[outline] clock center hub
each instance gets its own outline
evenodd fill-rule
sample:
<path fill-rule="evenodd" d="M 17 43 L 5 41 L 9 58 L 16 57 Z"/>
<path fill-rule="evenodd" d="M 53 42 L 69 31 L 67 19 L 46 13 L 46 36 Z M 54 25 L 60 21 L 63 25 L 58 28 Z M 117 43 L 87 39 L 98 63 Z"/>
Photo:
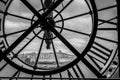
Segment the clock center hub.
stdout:
<path fill-rule="evenodd" d="M 53 11 L 53 12 L 49 14 L 46 18 L 46 20 L 51 26 L 52 24 L 52 28 L 53 27 L 61 34 L 64 28 L 64 21 L 62 15 L 56 10 Z M 33 32 L 36 36 L 37 37 L 40 39 L 49 40 L 55 39 L 57 36 L 49 29 L 49 25 L 42 23 L 43 24 L 39 23 L 41 24 L 37 25 Z M 32 26 L 35 22 L 36 20 L 37 22 L 38 18 L 36 15 L 33 15 L 31 22 L 31 24 Z M 44 14 L 45 11 L 42 9 L 41 8 L 38 12 L 41 14 Z M 44 34 L 50 38 L 43 38 L 43 36 Z M 38 34 L 38 35 L 36 34 L 40 31 L 42 32 Z M 62 20 L 60 22 L 56 22 L 59 20 Z M 46 34 L 47 33 L 49 34 Z"/>
<path fill-rule="evenodd" d="M 55 27 L 55 23 L 54 19 L 50 18 L 52 17 L 47 17 L 49 18 L 46 18 L 46 21 L 51 25 L 53 26 L 51 27 Z M 43 31 L 48 30 L 46 31 L 51 31 L 48 29 L 49 25 L 44 24 L 40 26 Z"/>

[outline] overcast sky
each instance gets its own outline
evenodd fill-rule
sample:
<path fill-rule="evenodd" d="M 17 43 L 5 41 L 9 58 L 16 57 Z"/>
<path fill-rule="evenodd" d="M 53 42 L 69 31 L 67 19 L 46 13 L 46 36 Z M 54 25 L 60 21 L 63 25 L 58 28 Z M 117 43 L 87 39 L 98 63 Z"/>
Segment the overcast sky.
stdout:
<path fill-rule="evenodd" d="M 64 24 L 65 24 L 64 27 L 69 29 L 86 33 L 88 33 L 88 35 L 91 31 L 91 17 L 90 15 L 87 15 L 73 19 L 65 21 Z M 7 16 L 6 19 L 5 23 L 6 33 L 11 33 L 17 31 L 23 30 L 29 28 L 31 24 L 31 21 L 25 20 L 26 19 L 22 19 L 15 17 Z M 63 29 L 62 35 L 79 51 L 82 51 L 85 46 L 86 48 L 86 45 L 89 39 L 89 37 L 79 34 L 64 30 Z M 84 1 L 85 0 L 74 0 L 72 4 L 60 14 L 64 17 L 63 18 L 67 18 L 71 16 L 73 16 L 84 13 L 89 11 L 88 7 Z M 33 15 L 33 13 L 19 0 L 13 0 L 12 4 L 11 4 L 9 9 L 8 12 L 14 14 L 25 17 L 32 19 Z M 23 51 L 24 52 L 37 52 L 40 46 L 41 41 L 40 39 L 36 37 Z M 57 38 L 53 40 L 54 42 L 55 47 L 57 51 L 60 50 L 67 53 L 71 53 L 69 49 Z M 27 0 L 29 1 L 31 5 L 35 7 L 37 11 L 41 9 L 41 5 L 40 0 Z M 19 34 L 13 35 L 8 37 L 8 43 L 11 44 L 21 35 L 21 33 Z M 46 46 L 45 41 L 42 50 L 42 52 L 49 52 L 53 51 L 51 45 L 51 49 L 49 50 L 46 49 Z M 25 39 L 16 49 L 15 51 L 19 50 L 27 41 L 30 41 L 27 39 Z M 63 6 L 65 6 L 68 2 L 70 0 L 66 0 L 63 2 Z M 59 11 L 63 8 L 61 4 L 57 9 Z M 56 24 L 57 26 L 61 27 L 61 22 Z M 32 33 L 30 33 L 32 34 L 28 37 L 31 38 L 35 35 Z M 55 19 L 55 21 L 62 18 L 58 17 Z M 57 14 L 55 13 L 57 12 L 53 12 L 53 15 Z M 59 31 L 61 30 L 59 29 L 55 28 Z M 42 34 L 39 34 L 39 36 L 42 36 Z M 42 13 L 41 11 L 40 13 Z"/>

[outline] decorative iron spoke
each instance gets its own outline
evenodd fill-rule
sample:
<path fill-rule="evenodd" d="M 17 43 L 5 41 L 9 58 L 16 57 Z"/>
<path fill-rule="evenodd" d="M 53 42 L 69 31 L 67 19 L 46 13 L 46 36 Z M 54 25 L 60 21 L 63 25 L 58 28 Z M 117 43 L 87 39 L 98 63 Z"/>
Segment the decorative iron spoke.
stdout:
<path fill-rule="evenodd" d="M 53 41 L 54 40 L 51 40 L 53 49 L 56 62 L 58 68 L 60 66 L 59 63 L 57 56 L 57 54 L 55 48 Z"/>
<path fill-rule="evenodd" d="M 63 30 L 69 31 L 74 33 L 81 34 L 86 36 L 90 36 L 90 34 L 78 31 L 70 29 L 64 27 Z M 57 28 L 61 29 L 61 27 L 57 26 L 54 27 Z"/>
<path fill-rule="evenodd" d="M 72 0 L 68 2 L 62 9 L 59 13 L 60 13 L 66 9 L 74 0 Z M 54 18 L 55 19 L 59 14 L 56 14 Z"/>
<path fill-rule="evenodd" d="M 62 29 L 66 30 L 80 34 L 87 35 L 85 36 L 90 36 L 90 34 L 77 31 L 72 30 L 70 29 L 64 28 Z M 118 44 L 117 43 L 119 42 L 105 38 L 98 36 L 96 36 L 96 38 L 110 42 Z M 56 28 L 60 28 L 61 30 L 61 27 L 57 26 L 54 27 Z"/>
<path fill-rule="evenodd" d="M 63 20 L 59 20 L 55 22 L 57 23 L 63 21 L 65 21 L 79 17 L 87 15 L 91 13 L 91 11 L 81 14 L 73 16 L 66 18 L 64 18 Z M 113 8 L 117 7 L 117 5 L 113 5 L 111 6 L 99 9 L 97 10 L 100 11 L 101 11 Z"/>
<path fill-rule="evenodd" d="M 45 40 L 43 39 L 42 40 L 40 47 L 36 60 L 34 67 L 34 69 L 36 69 L 40 56 L 40 55 L 42 48 L 44 41 Z M 45 34 L 43 34 L 43 37 L 44 38 L 45 38 Z"/>
<path fill-rule="evenodd" d="M 103 8 L 97 10 L 99 11 L 108 10 L 109 9 L 117 7 L 117 5 L 113 5 L 111 6 L 110 6 Z"/>
<path fill-rule="evenodd" d="M 16 77 L 15 76 L 19 77 L 20 71 L 16 71 L 12 77 Z M 18 79 L 19 78 L 15 79 L 18 80 Z M 10 80 L 12 80 L 11 78 Z"/>
<path fill-rule="evenodd" d="M 14 14 L 6 12 L 4 12 L 0 10 L 0 14 L 1 13 L 14 17 L 26 20 L 31 21 L 32 19 L 21 16 Z M 34 19 L 33 21 L 35 21 Z"/>
<path fill-rule="evenodd" d="M 55 30 L 57 29 L 54 29 L 54 28 L 50 26 L 52 32 L 65 44 L 65 46 L 69 48 L 77 57 L 81 55 L 80 54 L 71 44 L 71 43 L 66 40 L 60 33 Z"/>
<path fill-rule="evenodd" d="M 82 16 L 89 15 L 91 13 L 89 12 L 85 12 L 87 13 L 80 14 L 66 18 L 62 19 L 64 20 L 58 20 L 54 22 L 57 23 L 58 23 L 62 21 L 67 21 L 68 20 L 77 18 Z"/>
<path fill-rule="evenodd" d="M 28 29 L 24 29 L 24 30 L 17 31 L 6 34 L 0 35 L 0 37 L 6 37 L 17 34 L 21 33 L 27 30 Z"/>
<path fill-rule="evenodd" d="M 34 37 L 35 39 L 37 34 L 38 35 L 42 30 L 40 31 L 31 39 L 30 40 L 30 41 L 25 44 L 17 53 L 17 54 L 14 55 L 13 58 L 16 58 L 19 53 L 32 41 L 33 41 Z"/>

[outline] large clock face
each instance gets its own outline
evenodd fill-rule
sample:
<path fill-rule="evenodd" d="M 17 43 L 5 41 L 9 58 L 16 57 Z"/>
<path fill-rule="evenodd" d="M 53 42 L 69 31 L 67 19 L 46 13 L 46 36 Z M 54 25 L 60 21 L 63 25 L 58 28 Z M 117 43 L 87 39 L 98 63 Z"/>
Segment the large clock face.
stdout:
<path fill-rule="evenodd" d="M 24 77 L 29 78 L 111 78 L 115 74 L 118 69 L 118 30 L 118 0 L 33 0 L 1 0 L 0 3 L 0 77 L 11 77 L 20 78 Z"/>

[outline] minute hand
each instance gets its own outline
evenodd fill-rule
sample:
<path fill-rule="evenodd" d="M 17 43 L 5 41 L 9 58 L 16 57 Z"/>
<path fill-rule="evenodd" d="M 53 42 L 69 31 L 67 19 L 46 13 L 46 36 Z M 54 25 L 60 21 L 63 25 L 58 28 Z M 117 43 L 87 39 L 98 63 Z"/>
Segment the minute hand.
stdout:
<path fill-rule="evenodd" d="M 55 1 L 57 2 L 53 4 L 55 5 L 52 5 L 42 16 L 38 13 L 39 12 L 35 10 L 28 1 L 24 0 L 20 0 L 25 4 L 26 7 L 27 5 L 27 9 L 28 8 L 39 18 L 41 18 L 41 22 L 43 22 L 46 16 L 47 17 L 55 8 L 56 10 L 56 7 L 60 5 L 62 2 L 63 1 L 65 0 L 61 0 Z"/>
<path fill-rule="evenodd" d="M 64 0 L 59 0 L 54 4 L 56 5 L 54 5 L 48 10 L 46 10 L 48 11 L 43 14 L 44 16 L 41 17 L 39 13 L 25 0 L 20 0 L 27 5 L 29 9 L 33 12 L 38 16 L 39 16 L 39 19 L 29 28 L 27 28 L 29 29 L 25 31 L 11 46 L 9 46 L 9 48 L 4 51 L 0 57 L 0 62 L 2 59 L 3 58 L 8 54 L 16 47 L 17 47 L 17 44 L 18 46 L 21 42 L 22 41 L 35 29 L 35 27 L 43 21 L 45 17 L 49 15 L 49 13 L 50 13 Z"/>
<path fill-rule="evenodd" d="M 52 12 L 52 10 L 56 9 L 54 7 L 57 7 L 57 5 L 59 5 L 63 0 L 60 1 L 60 0 L 57 1 L 53 6 L 52 6 L 47 10 L 47 12 L 43 14 L 42 17 L 41 14 L 39 14 L 39 12 L 36 11 L 26 0 L 21 0 L 24 4 L 26 4 L 27 7 L 38 17 L 42 22 L 43 23 L 49 26 L 49 27 L 47 27 L 45 26 L 45 28 L 46 28 L 52 31 L 77 57 L 80 56 L 80 53 L 62 36 L 52 27 L 53 25 L 49 24 L 45 19 L 45 17 L 46 15 L 49 15 L 50 12 Z M 53 9 L 54 8 L 54 9 Z M 48 13 L 49 12 L 49 13 Z"/>

